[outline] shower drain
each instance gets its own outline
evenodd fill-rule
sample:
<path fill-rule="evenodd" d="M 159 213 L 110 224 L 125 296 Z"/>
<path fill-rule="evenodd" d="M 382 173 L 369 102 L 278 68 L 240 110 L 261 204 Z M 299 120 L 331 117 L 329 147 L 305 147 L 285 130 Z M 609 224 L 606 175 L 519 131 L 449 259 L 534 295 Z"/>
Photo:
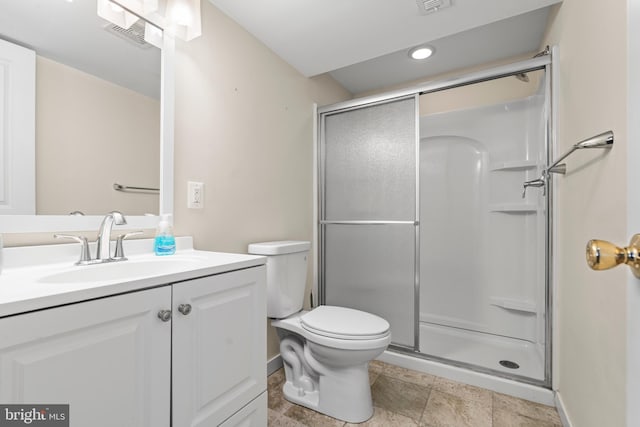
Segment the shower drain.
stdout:
<path fill-rule="evenodd" d="M 500 365 L 509 369 L 519 369 L 520 365 L 512 361 L 506 360 L 502 360 L 498 362 Z"/>

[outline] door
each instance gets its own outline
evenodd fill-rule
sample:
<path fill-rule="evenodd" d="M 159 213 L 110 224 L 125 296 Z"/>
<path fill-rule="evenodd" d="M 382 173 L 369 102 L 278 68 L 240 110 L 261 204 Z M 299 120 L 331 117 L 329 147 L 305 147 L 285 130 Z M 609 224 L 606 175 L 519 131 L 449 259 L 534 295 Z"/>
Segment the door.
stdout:
<path fill-rule="evenodd" d="M 173 284 L 173 426 L 211 427 L 217 426 L 266 389 L 266 266 L 252 268 Z"/>
<path fill-rule="evenodd" d="M 417 134 L 416 123 L 417 107 L 415 95 L 349 110 L 329 113 L 321 117 L 322 136 L 320 142 L 320 216 L 321 263 L 320 288 L 324 291 L 320 301 L 329 305 L 345 306 L 377 314 L 390 322 L 393 344 L 414 348 L 416 319 L 414 310 L 417 279 L 416 256 L 417 223 L 416 204 L 416 160 Z"/>
<path fill-rule="evenodd" d="M 156 289 L 107 298 L 5 318 L 0 321 L 0 403 L 51 404 L 69 404 L 71 426 L 100 427 L 129 426 L 168 427 L 170 418 L 170 366 L 171 322 L 161 322 L 157 312 L 170 306 L 171 292 L 169 286 Z"/>
<path fill-rule="evenodd" d="M 35 52 L 0 39 L 0 214 L 35 214 L 35 59 Z"/>
<path fill-rule="evenodd" d="M 640 280 L 629 273 L 627 287 L 627 370 L 626 374 L 627 382 L 627 427 L 640 426 L 640 380 L 640 322 Z M 640 124 L 637 119 L 640 114 L 640 83 L 637 78 L 629 77 L 628 82 L 628 109 L 627 120 L 628 126 L 627 151 L 627 183 L 637 183 L 640 179 L 640 171 L 637 166 L 640 155 Z M 629 76 L 636 76 L 640 73 L 640 0 L 628 0 L 628 6 L 627 41 L 629 46 L 628 51 Z M 631 236 L 636 233 L 640 233 L 640 193 L 636 185 L 629 184 L 627 188 L 627 235 Z"/>

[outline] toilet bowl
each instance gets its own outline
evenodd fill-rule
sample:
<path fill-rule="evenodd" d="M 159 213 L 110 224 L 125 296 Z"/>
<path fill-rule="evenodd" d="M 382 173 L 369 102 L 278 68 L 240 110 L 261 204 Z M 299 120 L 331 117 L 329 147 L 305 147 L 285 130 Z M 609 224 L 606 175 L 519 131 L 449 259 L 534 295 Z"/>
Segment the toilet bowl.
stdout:
<path fill-rule="evenodd" d="M 276 328 L 280 341 L 280 350 L 285 372 L 284 396 L 287 400 L 347 422 L 356 423 L 365 421 L 372 416 L 373 410 L 368 373 L 368 363 L 383 352 L 391 341 L 390 327 L 387 321 L 375 315 L 350 308 L 331 306 L 320 306 L 308 311 L 302 311 L 306 274 L 306 265 L 310 243 L 286 241 L 249 244 L 249 253 L 267 255 L 267 277 L 268 315 L 273 318 L 271 324 Z"/>

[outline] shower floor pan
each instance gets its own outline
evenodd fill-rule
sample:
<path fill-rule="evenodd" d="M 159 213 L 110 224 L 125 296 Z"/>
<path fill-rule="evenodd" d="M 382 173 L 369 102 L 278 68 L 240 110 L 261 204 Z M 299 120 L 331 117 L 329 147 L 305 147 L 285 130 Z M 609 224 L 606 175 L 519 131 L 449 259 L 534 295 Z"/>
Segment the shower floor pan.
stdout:
<path fill-rule="evenodd" d="M 433 324 L 420 321 L 420 353 L 479 366 L 514 375 L 522 376 L 538 380 L 544 380 L 544 367 L 543 358 L 534 344 L 527 341 Z M 514 368 L 514 362 L 518 367 Z"/>

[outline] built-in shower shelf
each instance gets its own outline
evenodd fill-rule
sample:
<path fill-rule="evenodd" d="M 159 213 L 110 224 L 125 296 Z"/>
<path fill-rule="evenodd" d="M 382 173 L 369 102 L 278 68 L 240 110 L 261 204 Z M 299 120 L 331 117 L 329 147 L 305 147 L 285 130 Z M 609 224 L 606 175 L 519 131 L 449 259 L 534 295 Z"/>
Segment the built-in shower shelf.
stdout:
<path fill-rule="evenodd" d="M 537 313 L 537 309 L 535 303 L 528 301 L 505 298 L 495 297 L 490 297 L 489 300 L 491 305 L 499 307 L 507 310 L 528 313 Z"/>
<path fill-rule="evenodd" d="M 519 203 L 502 203 L 498 204 L 490 204 L 488 209 L 492 212 L 515 213 L 533 213 L 537 212 L 537 206 L 533 204 Z"/>
<path fill-rule="evenodd" d="M 532 160 L 526 160 L 522 161 L 509 161 L 500 163 L 496 163 L 491 166 L 490 171 L 518 171 L 536 168 L 538 165 L 536 161 Z"/>

